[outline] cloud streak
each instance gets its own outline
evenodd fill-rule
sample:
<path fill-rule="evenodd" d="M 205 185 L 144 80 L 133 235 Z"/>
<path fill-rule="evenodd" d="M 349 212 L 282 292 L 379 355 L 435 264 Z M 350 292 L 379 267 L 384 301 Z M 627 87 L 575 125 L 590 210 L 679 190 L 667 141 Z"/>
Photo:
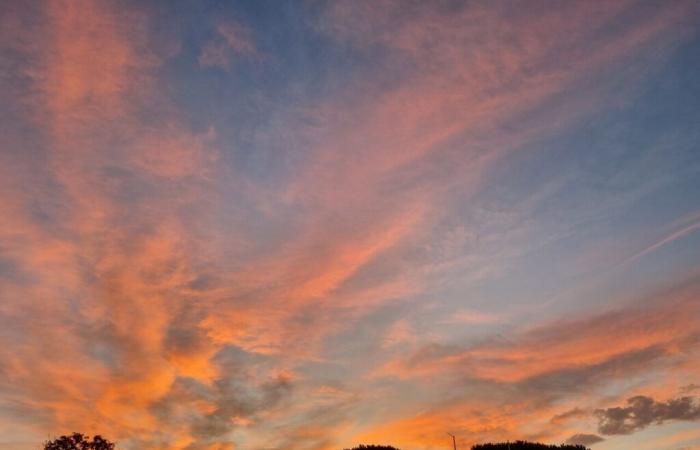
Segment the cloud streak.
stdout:
<path fill-rule="evenodd" d="M 653 382 L 636 377 L 643 366 L 670 385 L 662 370 L 673 371 L 680 388 L 697 380 L 698 309 L 696 280 L 666 289 L 647 302 L 624 303 L 634 292 L 606 294 L 610 308 L 603 312 L 567 305 L 536 319 L 526 298 L 540 298 L 539 286 L 521 288 L 518 277 L 547 259 L 553 271 L 559 254 L 573 258 L 574 249 L 557 246 L 563 236 L 587 236 L 588 228 L 565 216 L 560 222 L 575 229 L 550 233 L 537 221 L 543 202 L 565 202 L 576 194 L 565 190 L 575 161 L 557 157 L 545 165 L 538 147 L 636 96 L 635 92 L 616 93 L 621 84 L 645 87 L 646 66 L 662 64 L 687 38 L 693 2 L 641 6 L 635 1 L 510 8 L 506 3 L 468 4 L 369 2 L 239 8 L 119 3 L 81 1 L 0 5 L 0 202 L 0 448 L 77 430 L 114 438 L 127 450 L 331 449 L 391 435 L 406 449 L 438 447 L 447 422 L 460 432 L 460 445 L 514 435 L 563 440 L 581 430 L 588 411 L 598 410 L 616 430 L 629 425 L 636 403 L 621 408 L 621 421 L 608 406 L 611 389 L 618 400 Z M 513 185 L 528 166 L 548 166 L 564 175 L 545 185 Z M 697 222 L 682 222 L 680 227 L 632 258 L 656 257 L 656 250 L 697 231 Z M 684 405 L 653 402 L 651 423 L 668 421 Z M 616 388 L 626 378 L 639 385 Z"/>
<path fill-rule="evenodd" d="M 576 434 L 567 439 L 566 444 L 589 446 L 604 441 L 604 438 L 594 434 Z"/>

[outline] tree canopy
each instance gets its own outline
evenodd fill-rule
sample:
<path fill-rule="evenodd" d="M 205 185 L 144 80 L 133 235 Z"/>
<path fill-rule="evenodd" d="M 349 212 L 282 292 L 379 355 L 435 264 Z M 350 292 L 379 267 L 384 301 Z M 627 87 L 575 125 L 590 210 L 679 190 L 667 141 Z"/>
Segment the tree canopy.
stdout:
<path fill-rule="evenodd" d="M 588 450 L 584 445 L 570 445 L 566 444 L 560 445 L 551 445 L 521 441 L 514 441 L 516 442 L 511 442 L 492 444 L 493 443 L 479 444 L 472 446 L 472 450 Z"/>
<path fill-rule="evenodd" d="M 471 450 L 589 450 L 588 448 L 582 445 L 569 445 L 565 444 L 561 445 L 551 445 L 521 441 L 514 441 L 516 442 L 494 443 L 479 444 L 472 446 Z M 397 448 L 392 446 L 382 445 L 360 445 L 351 449 L 344 449 L 347 450 L 400 450 Z"/>
<path fill-rule="evenodd" d="M 95 435 L 91 440 L 89 436 L 79 433 L 73 433 L 71 436 L 65 436 L 65 435 L 51 441 L 46 442 L 44 446 L 44 450 L 115 450 L 115 444 L 105 439 L 99 435 Z"/>
<path fill-rule="evenodd" d="M 397 448 L 392 446 L 384 445 L 360 445 L 356 447 L 354 447 L 351 449 L 344 449 L 347 450 L 400 450 Z"/>

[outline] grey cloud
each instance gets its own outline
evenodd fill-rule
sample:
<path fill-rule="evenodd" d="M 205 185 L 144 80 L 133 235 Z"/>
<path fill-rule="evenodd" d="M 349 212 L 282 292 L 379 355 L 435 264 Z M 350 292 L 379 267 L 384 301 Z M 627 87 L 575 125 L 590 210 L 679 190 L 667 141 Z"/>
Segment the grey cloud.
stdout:
<path fill-rule="evenodd" d="M 595 444 L 604 441 L 605 439 L 595 434 L 575 434 L 570 437 L 566 442 L 567 444 L 578 445 L 582 445 L 586 446 Z"/>
<path fill-rule="evenodd" d="M 251 392 L 249 383 L 242 384 L 237 380 L 220 380 L 215 383 L 216 410 L 199 418 L 192 426 L 192 434 L 203 439 L 221 436 L 233 430 L 234 426 L 232 419 L 239 417 L 248 418 L 254 417 L 256 413 L 273 407 L 283 399 L 292 389 L 292 383 L 288 378 L 279 377 L 261 385 L 255 392 Z"/>
<path fill-rule="evenodd" d="M 235 448 L 233 442 L 218 441 L 216 442 L 201 444 L 197 443 L 193 444 L 187 446 L 185 450 L 232 450 Z"/>
<path fill-rule="evenodd" d="M 557 415 L 553 416 L 550 420 L 551 423 L 562 423 L 567 421 L 573 419 L 587 415 L 586 411 L 580 408 L 576 408 L 569 410 Z"/>
<path fill-rule="evenodd" d="M 548 398 L 553 399 L 575 392 L 583 392 L 591 386 L 603 385 L 611 380 L 647 367 L 654 362 L 668 356 L 668 350 L 662 346 L 653 346 L 642 350 L 629 352 L 617 355 L 597 364 L 585 365 L 578 367 L 568 367 L 563 369 L 551 371 L 536 375 L 521 381 L 516 385 L 522 393 L 528 393 L 544 399 Z"/>
<path fill-rule="evenodd" d="M 281 432 L 264 447 L 256 448 L 255 450 L 279 449 L 292 450 L 322 450 L 334 445 L 340 426 L 353 420 L 356 415 L 353 411 L 357 406 L 358 399 L 354 397 L 348 397 L 326 404 L 318 405 L 306 411 L 298 418 L 291 423 L 287 423 L 278 428 Z"/>
<path fill-rule="evenodd" d="M 213 344 L 205 331 L 200 325 L 203 314 L 192 307 L 188 305 L 184 305 L 175 313 L 172 321 L 169 325 L 165 337 L 165 349 L 167 353 L 196 354 L 200 352 L 204 349 L 213 346 Z"/>
<path fill-rule="evenodd" d="M 695 391 L 700 389 L 700 385 L 693 383 L 683 386 L 679 389 L 681 394 L 687 394 Z"/>
<path fill-rule="evenodd" d="M 660 424 L 666 421 L 673 420 L 691 421 L 700 419 L 700 404 L 692 397 L 687 396 L 669 400 L 665 402 L 659 402 L 647 396 L 636 396 L 627 400 L 627 407 L 616 407 L 596 410 L 595 414 L 599 419 L 598 431 L 605 435 L 614 435 L 629 434 L 642 429 L 652 424 Z"/>
<path fill-rule="evenodd" d="M 235 431 L 239 419 L 252 423 L 256 423 L 261 415 L 285 403 L 294 390 L 293 381 L 287 377 L 282 375 L 263 377 L 251 370 L 253 364 L 264 365 L 265 361 L 261 358 L 232 347 L 226 347 L 214 358 L 221 371 L 221 376 L 209 384 L 187 377 L 178 377 L 167 394 L 151 406 L 150 411 L 161 424 L 174 424 L 188 431 L 195 440 L 185 450 L 230 450 L 232 444 L 227 441 L 230 432 Z M 187 349 L 193 342 L 195 346 L 200 337 L 197 333 L 189 334 L 181 330 L 176 330 L 168 335 L 175 347 Z M 136 442 L 134 448 L 149 448 L 159 445 L 158 441 Z M 207 403 L 212 408 L 207 413 L 198 411 L 196 405 L 200 403 Z"/>

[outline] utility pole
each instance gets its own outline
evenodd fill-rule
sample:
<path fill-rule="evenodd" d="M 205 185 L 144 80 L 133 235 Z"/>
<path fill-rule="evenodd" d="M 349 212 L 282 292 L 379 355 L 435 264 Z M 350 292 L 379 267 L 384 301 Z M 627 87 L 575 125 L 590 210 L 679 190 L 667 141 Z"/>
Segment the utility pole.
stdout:
<path fill-rule="evenodd" d="M 456 441 L 455 436 L 452 434 L 448 432 L 447 434 L 452 437 L 453 445 L 453 450 L 457 450 Z"/>

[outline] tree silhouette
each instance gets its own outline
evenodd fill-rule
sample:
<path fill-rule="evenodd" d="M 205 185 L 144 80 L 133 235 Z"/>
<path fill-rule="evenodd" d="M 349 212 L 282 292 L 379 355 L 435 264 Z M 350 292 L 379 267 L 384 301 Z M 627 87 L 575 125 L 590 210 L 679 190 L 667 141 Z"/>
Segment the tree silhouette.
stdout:
<path fill-rule="evenodd" d="M 539 443 L 535 443 L 523 441 L 517 441 L 513 442 L 477 444 L 477 445 L 472 446 L 472 450 L 589 450 L 588 448 L 582 445 L 548 445 Z M 400 450 L 397 448 L 392 446 L 380 445 L 360 445 L 351 449 L 344 449 L 347 450 Z"/>
<path fill-rule="evenodd" d="M 62 436 L 52 441 L 45 442 L 44 450 L 115 450 L 115 444 L 103 438 L 99 435 L 95 435 L 91 440 L 89 436 L 78 433 L 74 433 L 69 436 Z"/>
<path fill-rule="evenodd" d="M 360 445 L 351 449 L 344 449 L 347 450 L 400 450 L 392 446 L 382 445 Z"/>
<path fill-rule="evenodd" d="M 483 444 L 479 444 L 472 446 L 472 450 L 589 450 L 584 445 L 549 445 L 538 443 L 534 443 L 522 441 L 516 441 L 514 442 L 510 442 L 494 444 L 489 443 Z"/>

